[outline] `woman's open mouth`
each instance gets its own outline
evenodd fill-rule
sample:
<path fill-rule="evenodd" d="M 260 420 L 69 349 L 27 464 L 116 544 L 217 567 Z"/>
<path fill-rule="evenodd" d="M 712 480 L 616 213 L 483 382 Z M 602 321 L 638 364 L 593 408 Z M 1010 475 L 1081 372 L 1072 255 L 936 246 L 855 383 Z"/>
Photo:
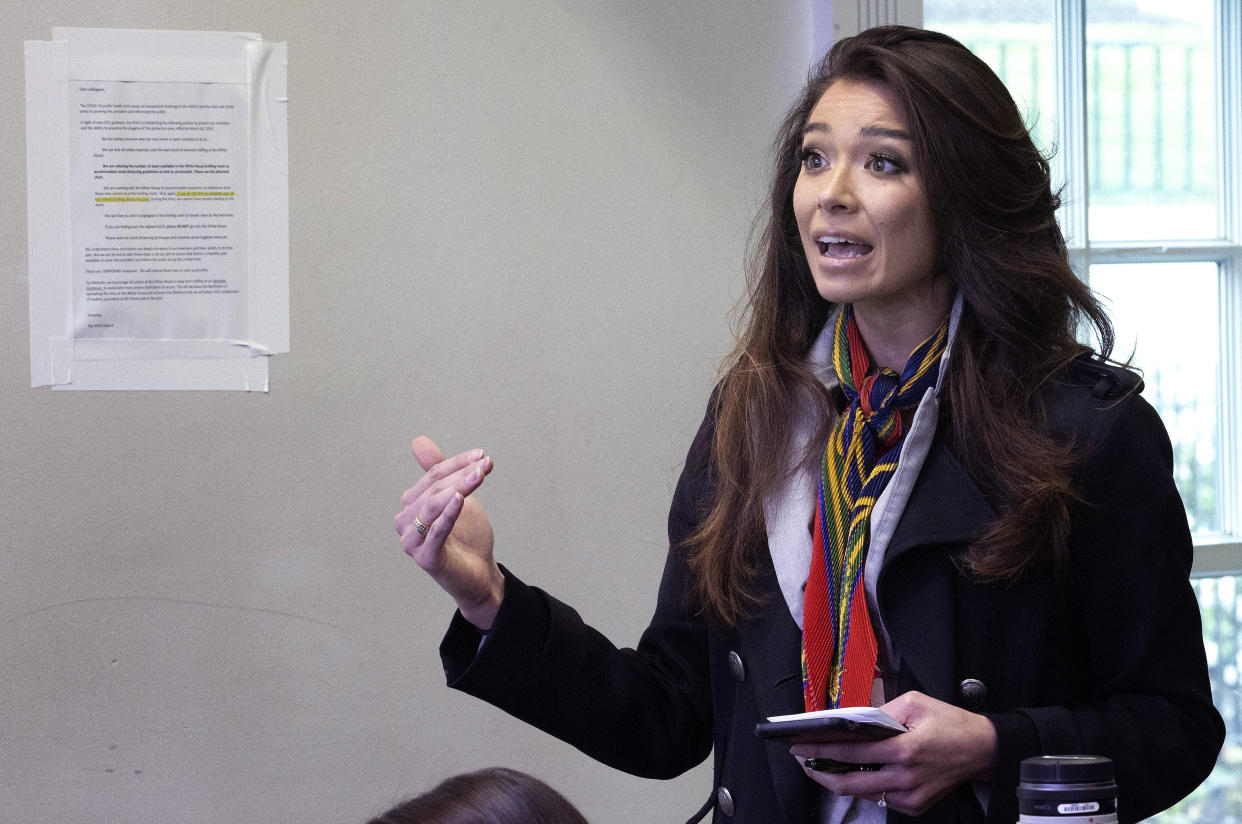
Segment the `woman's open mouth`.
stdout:
<path fill-rule="evenodd" d="M 854 258 L 864 256 L 873 250 L 872 246 L 854 241 L 845 237 L 830 235 L 820 235 L 816 239 L 820 254 L 830 258 L 843 259 Z"/>

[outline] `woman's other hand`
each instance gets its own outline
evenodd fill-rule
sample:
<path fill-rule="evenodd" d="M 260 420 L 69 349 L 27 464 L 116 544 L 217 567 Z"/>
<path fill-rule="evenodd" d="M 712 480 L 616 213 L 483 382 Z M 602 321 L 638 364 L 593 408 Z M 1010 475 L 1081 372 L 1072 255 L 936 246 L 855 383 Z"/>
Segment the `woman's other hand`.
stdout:
<path fill-rule="evenodd" d="M 414 457 L 425 472 L 422 478 L 401 496 L 402 509 L 394 520 L 404 551 L 454 599 L 463 616 L 482 631 L 490 628 L 503 598 L 504 578 L 493 557 L 494 536 L 490 523 L 473 494 L 494 466 L 490 458 L 477 449 L 446 458 L 436 444 L 426 437 L 414 438 L 411 447 Z"/>
<path fill-rule="evenodd" d="M 909 815 L 919 815 L 963 782 L 990 779 L 997 744 L 995 728 L 987 718 L 916 692 L 908 692 L 880 708 L 907 726 L 910 731 L 876 742 L 845 744 L 800 744 L 790 748 L 808 776 L 839 795 L 859 796 L 875 802 L 883 798 L 887 806 Z M 809 757 L 827 758 L 855 764 L 882 764 L 881 769 L 837 774 L 811 770 L 802 762 Z"/>

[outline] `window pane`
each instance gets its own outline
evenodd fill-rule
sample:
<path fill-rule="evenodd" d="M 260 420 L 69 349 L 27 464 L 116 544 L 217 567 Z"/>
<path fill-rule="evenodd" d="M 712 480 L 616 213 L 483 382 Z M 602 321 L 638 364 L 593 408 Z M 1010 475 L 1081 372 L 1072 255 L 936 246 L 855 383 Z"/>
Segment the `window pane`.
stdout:
<path fill-rule="evenodd" d="M 1054 91 L 1055 76 L 1051 1 L 1033 2 L 1029 0 L 924 0 L 924 27 L 942 32 L 959 40 L 989 65 L 1006 85 L 1019 107 L 1037 145 L 1048 156 L 1053 143 L 1055 116 Z"/>
<path fill-rule="evenodd" d="M 1172 809 L 1148 820 L 1160 824 L 1239 824 L 1242 820 L 1242 686 L 1239 679 L 1242 656 L 1242 577 L 1227 576 L 1219 578 L 1204 578 L 1194 582 L 1204 621 L 1204 640 L 1214 701 L 1226 724 L 1226 740 L 1213 772 L 1201 787 Z"/>
<path fill-rule="evenodd" d="M 1217 168 L 1215 136 L 1215 90 L 1211 0 L 1087 0 L 1088 165 L 1089 187 L 1088 231 L 1092 240 L 1214 239 L 1218 233 L 1215 199 Z"/>
<path fill-rule="evenodd" d="M 1218 270 L 1215 263 L 1192 263 L 1091 265 L 1089 282 L 1108 308 L 1117 333 L 1113 357 L 1122 361 L 1132 358 L 1132 365 L 1141 371 L 1146 385 L 1142 395 L 1156 408 L 1168 430 L 1173 445 L 1175 478 L 1187 509 L 1192 530 L 1198 533 L 1219 532 L 1218 499 L 1220 465 L 1217 459 L 1217 407 L 1219 372 Z"/>

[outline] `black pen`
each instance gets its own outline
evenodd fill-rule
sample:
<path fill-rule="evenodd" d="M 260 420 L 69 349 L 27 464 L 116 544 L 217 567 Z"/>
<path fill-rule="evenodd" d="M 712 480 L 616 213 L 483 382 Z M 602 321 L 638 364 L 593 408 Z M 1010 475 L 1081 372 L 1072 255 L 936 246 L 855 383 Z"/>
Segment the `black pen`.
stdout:
<path fill-rule="evenodd" d="M 857 764 L 826 758 L 811 757 L 804 759 L 803 764 L 808 769 L 819 772 L 838 773 L 845 773 L 855 771 L 877 771 L 883 768 L 883 764 Z"/>

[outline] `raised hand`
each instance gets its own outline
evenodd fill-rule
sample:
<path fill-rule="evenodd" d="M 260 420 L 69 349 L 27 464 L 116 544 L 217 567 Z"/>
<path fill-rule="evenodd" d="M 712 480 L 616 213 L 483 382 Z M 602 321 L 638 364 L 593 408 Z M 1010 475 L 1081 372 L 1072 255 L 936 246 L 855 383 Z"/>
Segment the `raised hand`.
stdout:
<path fill-rule="evenodd" d="M 491 459 L 480 450 L 464 452 L 446 459 L 437 445 L 428 438 L 420 436 L 414 439 L 411 447 L 414 457 L 425 472 L 422 478 L 401 496 L 402 510 L 393 519 L 404 551 L 452 597 L 465 618 L 480 629 L 490 628 L 503 597 L 504 578 L 493 558 L 494 535 L 490 523 L 473 494 L 493 467 Z"/>

